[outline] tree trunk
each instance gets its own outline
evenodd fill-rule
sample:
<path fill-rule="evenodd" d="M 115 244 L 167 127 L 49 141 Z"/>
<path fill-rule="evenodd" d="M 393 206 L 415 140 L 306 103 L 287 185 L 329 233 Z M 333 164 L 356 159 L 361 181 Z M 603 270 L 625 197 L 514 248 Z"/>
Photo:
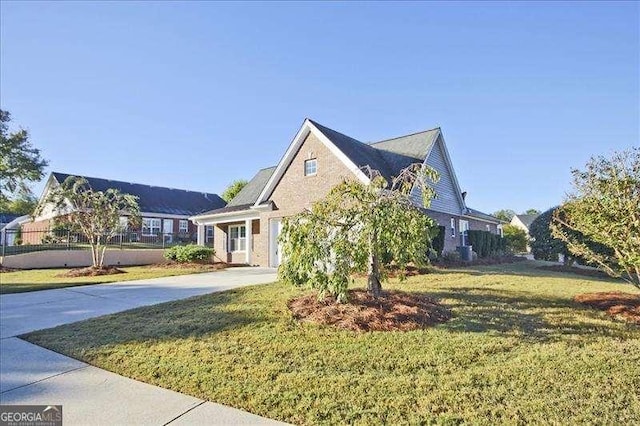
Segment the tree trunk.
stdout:
<path fill-rule="evenodd" d="M 371 254 L 370 257 L 370 261 L 368 275 L 367 290 L 374 298 L 378 298 L 381 294 L 382 286 L 381 288 L 379 265 L 378 259 L 375 255 Z"/>

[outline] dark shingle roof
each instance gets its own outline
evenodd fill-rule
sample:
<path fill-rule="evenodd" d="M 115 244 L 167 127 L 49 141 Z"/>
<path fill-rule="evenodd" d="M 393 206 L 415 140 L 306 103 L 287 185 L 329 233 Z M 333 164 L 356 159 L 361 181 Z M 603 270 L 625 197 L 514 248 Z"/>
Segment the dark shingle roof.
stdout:
<path fill-rule="evenodd" d="M 83 176 L 88 182 L 92 189 L 96 191 L 102 191 L 112 188 L 138 197 L 138 203 L 141 212 L 182 215 L 194 215 L 204 211 L 224 207 L 226 202 L 216 194 L 161 187 Z M 58 183 L 62 183 L 66 178 L 73 175 L 53 172 L 52 175 Z"/>
<path fill-rule="evenodd" d="M 529 228 L 531 224 L 539 215 L 537 214 L 526 214 L 522 215 L 516 215 L 521 222 L 528 228 Z"/>
<path fill-rule="evenodd" d="M 249 210 L 253 205 L 253 203 L 249 203 L 245 204 L 237 205 L 232 206 L 228 205 L 225 207 L 203 212 L 199 215 L 210 215 L 224 213 L 237 212 L 245 210 Z"/>
<path fill-rule="evenodd" d="M 496 217 L 471 208 L 467 207 L 467 213 L 469 216 L 473 216 L 482 219 L 498 223 L 502 222 L 497 218 Z"/>
<path fill-rule="evenodd" d="M 383 151 L 402 155 L 416 159 L 424 160 L 437 138 L 440 131 L 439 127 L 434 129 L 428 130 L 408 135 L 376 142 L 372 142 L 370 146 Z"/>
<path fill-rule="evenodd" d="M 423 162 L 436 139 L 439 129 L 430 130 L 392 139 L 366 144 L 322 125 L 314 121 L 309 120 L 358 167 L 368 166 L 380 172 L 385 178 L 390 179 L 398 175 L 401 170 L 416 162 Z"/>
<path fill-rule="evenodd" d="M 227 207 L 230 207 L 247 204 L 254 204 L 275 170 L 276 166 L 261 169 L 234 198 L 228 203 Z"/>
<path fill-rule="evenodd" d="M 21 216 L 16 214 L 0 212 L 0 224 L 7 224 L 14 220 L 15 219 Z"/>

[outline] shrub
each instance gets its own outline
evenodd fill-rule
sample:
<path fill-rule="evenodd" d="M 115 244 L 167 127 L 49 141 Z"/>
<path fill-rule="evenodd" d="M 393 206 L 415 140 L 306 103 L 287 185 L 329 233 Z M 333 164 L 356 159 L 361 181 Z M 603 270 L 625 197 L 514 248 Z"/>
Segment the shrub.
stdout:
<path fill-rule="evenodd" d="M 174 246 L 165 250 L 164 257 L 169 260 L 175 261 L 179 263 L 204 262 L 209 262 L 214 254 L 215 253 L 214 249 L 207 247 L 191 244 L 187 245 L 181 246 Z"/>
<path fill-rule="evenodd" d="M 433 239 L 431 244 L 434 251 L 436 252 L 437 256 L 441 255 L 444 249 L 446 230 L 447 229 L 443 226 L 438 226 L 438 233 Z"/>
<path fill-rule="evenodd" d="M 505 250 L 505 239 L 488 231 L 476 230 L 467 230 L 468 243 L 473 246 L 474 250 L 480 258 L 484 258 L 497 255 L 503 253 Z"/>
<path fill-rule="evenodd" d="M 442 260 L 445 262 L 459 262 L 461 261 L 461 257 L 459 252 L 455 251 L 448 251 L 443 253 L 442 254 Z"/>
<path fill-rule="evenodd" d="M 503 231 L 506 249 L 516 253 L 526 252 L 527 248 L 528 238 L 526 231 L 512 225 L 508 224 L 503 226 Z"/>

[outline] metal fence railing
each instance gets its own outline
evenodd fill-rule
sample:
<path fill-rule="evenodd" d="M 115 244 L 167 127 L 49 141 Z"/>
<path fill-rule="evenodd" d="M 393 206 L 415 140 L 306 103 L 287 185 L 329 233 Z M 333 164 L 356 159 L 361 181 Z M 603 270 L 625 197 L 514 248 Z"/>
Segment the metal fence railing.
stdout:
<path fill-rule="evenodd" d="M 89 240 L 84 234 L 67 230 L 10 230 L 0 231 L 0 255 L 6 256 L 37 251 L 54 250 L 81 250 L 90 248 Z M 197 233 L 164 233 L 144 234 L 140 231 L 126 231 L 115 236 L 107 243 L 108 249 L 161 249 L 177 245 L 183 245 L 197 243 Z"/>

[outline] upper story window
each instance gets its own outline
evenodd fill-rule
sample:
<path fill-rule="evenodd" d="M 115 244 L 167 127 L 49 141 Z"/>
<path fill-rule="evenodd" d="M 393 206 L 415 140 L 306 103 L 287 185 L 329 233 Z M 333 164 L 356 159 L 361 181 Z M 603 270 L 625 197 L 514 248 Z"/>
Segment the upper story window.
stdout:
<path fill-rule="evenodd" d="M 304 162 L 304 175 L 307 176 L 316 175 L 317 171 L 317 159 L 309 159 Z"/>

